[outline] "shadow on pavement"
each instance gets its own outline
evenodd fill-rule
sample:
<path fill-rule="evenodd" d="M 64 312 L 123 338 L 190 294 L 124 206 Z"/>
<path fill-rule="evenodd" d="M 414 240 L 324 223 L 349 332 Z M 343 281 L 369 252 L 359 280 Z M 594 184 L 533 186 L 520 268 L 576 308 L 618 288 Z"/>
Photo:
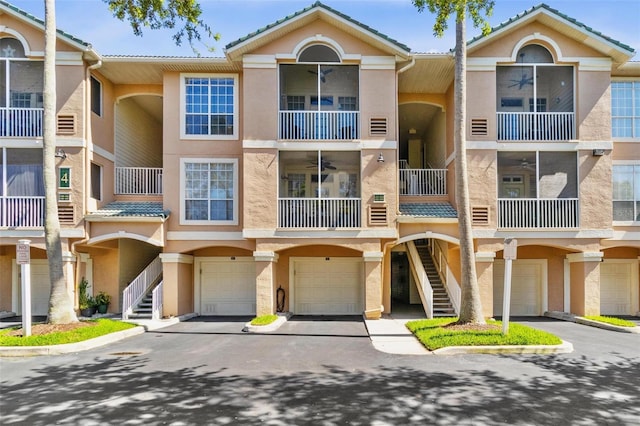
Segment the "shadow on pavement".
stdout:
<path fill-rule="evenodd" d="M 481 367 L 462 369 L 453 373 L 427 372 L 411 367 L 380 367 L 369 370 L 345 369 L 328 365 L 313 373 L 304 371 L 288 374 L 229 374 L 212 359 L 208 366 L 185 367 L 167 371 L 148 370 L 146 356 L 99 357 L 85 365 L 58 365 L 39 368 L 21 383 L 2 383 L 0 404 L 4 424 L 48 425 L 53 424 L 212 424 L 276 424 L 281 425 L 336 424 L 506 424 L 531 425 L 584 424 L 636 424 L 640 414 L 640 398 L 637 373 L 640 369 L 640 361 L 620 358 L 613 363 L 596 364 L 587 359 L 568 359 L 564 357 L 520 357 L 519 362 L 525 372 L 513 377 L 504 377 Z M 543 373 L 527 376 L 526 365 L 534 364 Z"/>

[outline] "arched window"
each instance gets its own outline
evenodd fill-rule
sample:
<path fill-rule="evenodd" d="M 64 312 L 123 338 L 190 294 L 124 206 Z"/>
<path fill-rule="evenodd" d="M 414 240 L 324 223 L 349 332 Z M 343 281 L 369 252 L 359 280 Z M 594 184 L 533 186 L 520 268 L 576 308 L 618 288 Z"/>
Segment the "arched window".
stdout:
<path fill-rule="evenodd" d="M 520 63 L 554 63 L 553 57 L 551 53 L 544 47 L 540 45 L 535 44 L 531 44 L 525 46 L 520 49 L 517 56 Z"/>
<path fill-rule="evenodd" d="M 0 41 L 0 58 L 25 58 L 25 53 L 24 48 L 20 42 L 16 39 L 12 38 L 2 38 Z"/>
<path fill-rule="evenodd" d="M 331 48 L 325 45 L 318 44 L 316 45 L 312 45 L 306 48 L 299 54 L 298 58 L 298 62 L 313 63 L 339 63 L 340 59 L 339 55 Z"/>

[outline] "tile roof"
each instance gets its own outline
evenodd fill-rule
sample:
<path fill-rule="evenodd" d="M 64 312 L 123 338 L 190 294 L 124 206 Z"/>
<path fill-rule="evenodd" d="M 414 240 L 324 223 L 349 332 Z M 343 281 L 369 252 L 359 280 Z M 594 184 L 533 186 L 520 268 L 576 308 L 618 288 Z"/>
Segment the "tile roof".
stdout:
<path fill-rule="evenodd" d="M 446 202 L 439 202 L 437 203 L 400 203 L 399 209 L 401 216 L 430 217 L 433 218 L 457 218 L 457 211 L 452 206 L 452 205 Z"/>
<path fill-rule="evenodd" d="M 41 19 L 11 4 L 4 0 L 0 0 L 0 5 L 26 18 L 43 27 L 44 27 L 44 21 Z M 59 29 L 57 29 L 57 33 L 61 36 L 66 38 L 87 48 L 92 48 L 91 44 L 84 41 L 70 34 Z"/>
<path fill-rule="evenodd" d="M 170 214 L 170 210 L 163 210 L 163 206 L 161 202 L 112 202 L 98 210 L 87 215 L 88 218 L 103 217 L 154 217 L 167 218 Z"/>
<path fill-rule="evenodd" d="M 599 32 L 577 20 L 566 15 L 544 3 L 538 5 L 526 10 L 492 28 L 491 33 L 495 32 L 521 19 L 526 16 L 531 14 L 540 9 L 544 9 L 560 17 L 582 29 L 604 39 L 620 48 L 630 52 L 634 52 L 633 48 Z M 479 35 L 468 41 L 467 44 L 471 44 L 485 37 L 484 35 Z"/>
<path fill-rule="evenodd" d="M 280 25 L 297 17 L 315 8 L 321 8 L 346 20 L 358 26 L 364 30 L 384 39 L 385 40 L 408 52 L 412 51 L 409 47 L 386 35 L 354 19 L 349 16 L 326 5 L 319 1 L 315 1 L 312 5 L 272 23 L 226 45 L 225 48 L 229 49 L 250 39 L 265 32 L 270 29 Z"/>

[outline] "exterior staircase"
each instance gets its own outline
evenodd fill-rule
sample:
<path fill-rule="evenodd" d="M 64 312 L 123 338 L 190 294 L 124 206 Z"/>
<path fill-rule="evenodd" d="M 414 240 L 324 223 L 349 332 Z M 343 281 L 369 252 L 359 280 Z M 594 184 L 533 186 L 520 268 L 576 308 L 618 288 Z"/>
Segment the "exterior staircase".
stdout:
<path fill-rule="evenodd" d="M 141 299 L 139 303 L 132 308 L 132 313 L 128 314 L 128 319 L 146 319 L 151 320 L 153 317 L 152 304 L 152 290 L 145 294 L 145 296 Z"/>
<path fill-rule="evenodd" d="M 433 291 L 433 317 L 447 317 L 456 316 L 456 313 L 449 296 L 440 276 L 427 246 L 426 245 L 416 246 L 416 247 Z"/>

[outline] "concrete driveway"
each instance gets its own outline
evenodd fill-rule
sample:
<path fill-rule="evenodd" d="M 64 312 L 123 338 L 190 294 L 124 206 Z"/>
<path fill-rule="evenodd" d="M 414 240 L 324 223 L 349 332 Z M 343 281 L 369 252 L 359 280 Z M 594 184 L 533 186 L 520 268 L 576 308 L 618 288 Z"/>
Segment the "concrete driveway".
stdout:
<path fill-rule="evenodd" d="M 290 324 L 298 333 L 253 334 L 241 332 L 244 319 L 231 318 L 220 320 L 197 319 L 133 337 L 103 348 L 52 357 L 0 359 L 0 413 L 3 424 L 48 425 L 52 424 L 239 425 L 407 425 L 411 424 L 458 425 L 637 425 L 640 418 L 640 335 L 624 334 L 551 319 L 525 319 L 521 321 L 554 332 L 575 345 L 575 353 L 558 355 L 486 355 L 418 356 L 392 355 L 376 351 L 368 338 L 349 331 L 348 335 L 324 334 L 322 322 Z"/>

